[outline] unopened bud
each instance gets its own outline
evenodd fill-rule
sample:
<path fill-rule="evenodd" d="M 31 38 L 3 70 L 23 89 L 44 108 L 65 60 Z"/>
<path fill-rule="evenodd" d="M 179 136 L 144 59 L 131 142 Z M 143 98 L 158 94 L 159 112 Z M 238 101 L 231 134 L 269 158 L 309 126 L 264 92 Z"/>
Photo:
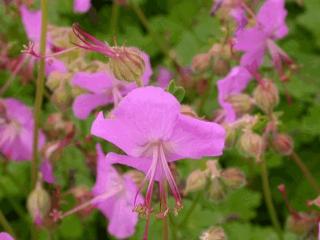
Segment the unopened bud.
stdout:
<path fill-rule="evenodd" d="M 226 236 L 223 228 L 215 226 L 214 226 L 210 228 L 209 229 L 202 233 L 199 239 L 202 240 L 226 240 L 227 238 Z"/>
<path fill-rule="evenodd" d="M 205 187 L 206 183 L 207 177 L 205 172 L 200 170 L 196 170 L 192 172 L 191 172 L 186 181 L 186 186 L 184 192 L 185 195 L 189 193 L 190 192 L 195 192 L 201 190 Z"/>
<path fill-rule="evenodd" d="M 33 220 L 37 225 L 41 225 L 43 223 L 43 219 L 47 216 L 51 207 L 51 202 L 50 197 L 46 190 L 44 189 L 40 180 L 39 180 L 36 185 L 35 189 L 32 191 L 28 197 L 27 204 L 27 208 Z"/>
<path fill-rule="evenodd" d="M 255 104 L 263 111 L 268 114 L 272 112 L 274 108 L 278 105 L 279 101 L 279 93 L 277 88 L 275 84 L 270 80 L 263 80 L 256 88 L 253 93 L 253 97 L 255 101 Z"/>
<path fill-rule="evenodd" d="M 221 177 L 223 181 L 226 186 L 232 189 L 237 189 L 244 186 L 246 183 L 246 179 L 244 174 L 240 169 L 234 168 L 227 168 L 226 170 L 222 171 L 221 176 Z"/>
<path fill-rule="evenodd" d="M 310 231 L 314 225 L 314 223 L 311 218 L 310 216 L 309 216 L 305 213 L 299 213 L 299 215 L 297 216 L 292 216 L 292 215 L 288 217 L 286 224 L 287 229 L 292 232 L 298 235 L 304 235 Z"/>
<path fill-rule="evenodd" d="M 145 68 L 145 63 L 141 53 L 138 49 L 132 48 L 118 47 L 114 47 L 113 49 L 116 53 L 115 57 L 110 58 L 109 62 L 109 66 L 114 75 L 117 79 L 126 81 L 131 82 L 136 82 L 141 85 L 143 83 L 142 82 L 141 78 L 144 72 Z"/>
<path fill-rule="evenodd" d="M 286 156 L 292 154 L 293 150 L 293 142 L 292 138 L 288 135 L 286 134 L 282 134 L 277 134 L 276 135 L 273 140 L 272 144 L 274 149 L 279 153 L 282 155 Z"/>
<path fill-rule="evenodd" d="M 222 179 L 217 178 L 213 178 L 215 179 L 212 179 L 210 187 L 208 192 L 209 196 L 209 198 L 215 202 L 220 202 L 224 200 L 227 194 L 225 187 L 221 180 Z"/>
<path fill-rule="evenodd" d="M 202 53 L 193 57 L 192 62 L 192 69 L 196 71 L 201 71 L 199 72 L 206 70 L 208 67 L 209 66 L 211 57 L 210 54 L 206 53 Z"/>
<path fill-rule="evenodd" d="M 219 58 L 214 61 L 213 70 L 214 73 L 219 76 L 223 76 L 227 74 L 228 73 L 230 69 L 230 65 L 228 61 L 227 61 L 223 59 Z"/>
<path fill-rule="evenodd" d="M 261 136 L 255 133 L 254 133 L 250 130 L 246 131 L 241 135 L 239 142 L 241 150 L 248 155 L 254 157 L 259 161 L 261 160 L 260 158 L 262 154 L 263 150 L 263 140 Z"/>
<path fill-rule="evenodd" d="M 240 115 L 250 112 L 251 108 L 252 110 L 253 102 L 250 96 L 246 94 L 235 94 L 237 95 L 232 95 L 227 98 L 227 100 L 232 106 L 235 112 Z"/>
<path fill-rule="evenodd" d="M 219 178 L 221 176 L 221 172 L 218 166 L 218 161 L 216 160 L 208 160 L 206 163 L 207 168 L 206 170 L 207 174 L 210 178 L 212 180 L 216 178 Z"/>

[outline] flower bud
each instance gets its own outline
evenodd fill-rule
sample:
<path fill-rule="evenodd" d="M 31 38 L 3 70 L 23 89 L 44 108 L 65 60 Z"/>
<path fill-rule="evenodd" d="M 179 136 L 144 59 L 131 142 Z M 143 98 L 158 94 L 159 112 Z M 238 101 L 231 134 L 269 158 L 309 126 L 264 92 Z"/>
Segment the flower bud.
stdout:
<path fill-rule="evenodd" d="M 223 228 L 215 226 L 214 226 L 210 228 L 209 229 L 202 233 L 199 239 L 202 240 L 226 240 L 227 238 L 226 236 Z"/>
<path fill-rule="evenodd" d="M 114 75 L 117 79 L 126 81 L 131 82 L 136 82 L 142 85 L 142 81 L 141 78 L 144 72 L 145 68 L 145 63 L 141 53 L 140 53 L 138 49 L 132 48 L 118 47 L 114 47 L 113 49 L 116 53 L 115 57 L 110 58 L 109 62 L 109 66 Z"/>
<path fill-rule="evenodd" d="M 208 67 L 209 66 L 211 57 L 210 54 L 206 53 L 202 53 L 193 57 L 192 62 L 192 69 L 196 71 L 201 71 L 199 72 L 206 70 Z"/>
<path fill-rule="evenodd" d="M 255 89 L 253 93 L 253 97 L 255 101 L 255 104 L 263 111 L 268 114 L 272 112 L 275 106 L 277 106 L 279 101 L 279 95 L 278 90 L 275 84 L 270 80 L 262 80 L 262 83 L 258 85 Z"/>
<path fill-rule="evenodd" d="M 289 135 L 280 133 L 281 134 L 276 134 L 276 135 L 273 139 L 272 143 L 273 147 L 276 151 L 282 155 L 286 156 L 291 154 L 293 151 L 293 141 L 291 137 Z"/>
<path fill-rule="evenodd" d="M 208 160 L 206 163 L 207 168 L 206 171 L 208 174 L 211 180 L 217 178 L 219 178 L 221 175 L 220 169 L 218 167 L 218 161 L 216 160 Z"/>
<path fill-rule="evenodd" d="M 226 190 L 222 182 L 219 178 L 215 178 L 213 179 L 212 179 L 210 187 L 208 192 L 209 196 L 209 198 L 215 202 L 220 202 L 224 200 L 227 194 Z"/>
<path fill-rule="evenodd" d="M 196 170 L 192 172 L 191 172 L 186 181 L 186 186 L 184 192 L 185 195 L 189 193 L 190 192 L 195 192 L 204 189 L 204 188 L 206 184 L 207 177 L 205 172 L 200 170 Z"/>
<path fill-rule="evenodd" d="M 246 130 L 241 136 L 239 142 L 241 150 L 248 155 L 254 157 L 259 161 L 263 151 L 263 140 L 261 136 L 257 134 L 252 132 L 251 130 Z"/>
<path fill-rule="evenodd" d="M 43 219 L 47 216 L 51 207 L 51 202 L 50 197 L 46 190 L 44 189 L 42 185 L 41 180 L 39 180 L 36 185 L 35 189 L 32 191 L 28 197 L 27 202 L 27 208 L 35 224 L 40 225 L 43 223 Z"/>
<path fill-rule="evenodd" d="M 252 110 L 253 102 L 250 96 L 246 94 L 235 94 L 237 95 L 232 95 L 227 98 L 227 100 L 232 106 L 235 112 L 240 115 L 250 112 L 251 108 Z"/>
<path fill-rule="evenodd" d="M 223 181 L 226 186 L 232 189 L 237 189 L 244 186 L 246 183 L 246 179 L 244 174 L 240 169 L 234 168 L 229 168 L 223 171 L 222 170 L 221 176 Z"/>
<path fill-rule="evenodd" d="M 215 59 L 213 67 L 213 71 L 216 75 L 220 76 L 224 76 L 225 75 L 229 72 L 230 68 L 230 64 L 228 63 L 229 62 L 223 59 L 219 58 L 217 59 Z"/>

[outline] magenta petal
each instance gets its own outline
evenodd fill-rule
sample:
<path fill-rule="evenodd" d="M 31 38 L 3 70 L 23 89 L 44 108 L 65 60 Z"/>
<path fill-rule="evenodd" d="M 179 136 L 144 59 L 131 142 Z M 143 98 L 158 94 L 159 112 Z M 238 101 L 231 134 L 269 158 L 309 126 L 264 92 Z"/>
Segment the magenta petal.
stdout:
<path fill-rule="evenodd" d="M 100 137 L 115 144 L 129 155 L 137 157 L 141 155 L 142 152 L 148 143 L 161 139 L 165 141 L 169 139 L 174 127 L 180 111 L 180 104 L 172 95 L 164 91 L 163 89 L 154 87 L 146 87 L 133 90 L 122 100 L 112 113 L 112 117 L 109 119 L 104 119 L 103 114 L 99 114 L 92 126 L 91 133 L 96 136 Z"/>
<path fill-rule="evenodd" d="M 252 77 L 246 69 L 247 68 L 241 67 L 234 67 L 228 75 L 223 79 L 219 80 L 217 84 L 218 86 L 218 97 L 220 105 L 224 108 L 226 114 L 225 121 L 228 122 L 232 122 L 236 119 L 236 115 L 233 109 L 231 104 L 226 101 L 227 98 L 232 95 L 240 93 L 246 88 L 248 84 Z"/>
<path fill-rule="evenodd" d="M 287 12 L 285 8 L 285 1 L 283 0 L 267 0 L 262 6 L 259 11 L 257 15 L 257 19 L 263 30 L 265 32 L 270 36 L 273 36 L 278 39 L 283 37 L 288 34 L 288 29 L 285 23 L 285 19 L 287 14 Z"/>
<path fill-rule="evenodd" d="M 5 232 L 1 232 L 0 235 L 0 240 L 14 240 L 14 238 L 9 234 Z"/>
<path fill-rule="evenodd" d="M 43 177 L 44 181 L 50 184 L 53 184 L 55 181 L 55 177 L 53 173 L 53 169 L 52 165 L 49 160 L 46 160 L 42 162 L 40 166 L 40 171 Z"/>
<path fill-rule="evenodd" d="M 231 10 L 230 14 L 233 18 L 235 21 L 237 25 L 237 31 L 242 29 L 246 26 L 248 22 L 244 8 L 238 7 Z"/>
<path fill-rule="evenodd" d="M 63 61 L 59 60 L 55 58 L 49 58 L 51 59 L 47 59 L 46 64 L 46 69 L 45 69 L 47 77 L 50 73 L 51 73 L 55 71 L 63 73 L 66 73 L 67 71 L 67 69 Z"/>
<path fill-rule="evenodd" d="M 167 68 L 163 67 L 159 67 L 159 69 L 157 79 L 157 85 L 160 87 L 165 89 L 168 85 L 170 81 L 172 78 L 172 74 Z"/>
<path fill-rule="evenodd" d="M 143 74 L 142 76 L 142 80 L 145 86 L 149 84 L 150 79 L 153 73 L 152 67 L 151 66 L 150 59 L 149 55 L 143 52 L 142 53 L 142 57 L 144 60 L 145 65 L 145 69 Z"/>
<path fill-rule="evenodd" d="M 110 73 L 106 71 L 106 72 L 89 73 L 83 72 L 79 72 L 74 75 L 72 80 L 72 84 L 86 90 L 90 91 L 94 93 L 98 93 L 107 92 L 108 88 L 111 91 L 114 82 L 117 81 L 114 76 Z"/>
<path fill-rule="evenodd" d="M 74 3 L 73 8 L 74 12 L 80 13 L 84 13 L 88 11 L 91 7 L 91 0 L 74 0 Z"/>
<path fill-rule="evenodd" d="M 112 101 L 111 97 L 106 94 L 102 93 L 103 94 L 83 94 L 79 96 L 74 100 L 72 108 L 74 113 L 77 118 L 82 119 L 86 119 L 89 115 L 92 110 L 100 106 L 103 106 L 108 104 L 112 102 Z"/>
<path fill-rule="evenodd" d="M 221 155 L 224 147 L 225 135 L 225 131 L 223 127 L 215 123 L 201 120 L 184 115 L 180 115 L 175 128 L 171 137 L 170 144 L 173 151 L 173 156 L 168 155 L 168 160 L 175 160 L 185 158 L 190 158 L 197 159 L 202 158 L 206 156 L 217 156 Z"/>
<path fill-rule="evenodd" d="M 93 194 L 97 196 L 105 194 L 107 191 L 111 191 L 115 188 L 122 186 L 123 188 L 120 192 L 107 199 L 96 204 L 97 207 L 109 220 L 108 232 L 119 239 L 127 238 L 134 234 L 136 225 L 138 220 L 138 216 L 136 212 L 133 212 L 135 198 L 137 197 L 138 202 L 142 202 L 142 198 L 140 194 L 136 195 L 138 190 L 132 179 L 128 176 L 121 177 L 112 166 L 112 161 L 110 161 L 109 154 L 105 157 L 99 145 L 97 145 L 98 158 L 97 171 L 97 178 L 95 186 L 93 188 Z"/>
<path fill-rule="evenodd" d="M 14 119 L 18 121 L 18 122 L 22 124 L 26 124 L 30 123 L 30 119 L 34 118 L 33 117 L 32 113 L 31 108 L 27 106 L 23 103 L 20 101 L 13 98 L 9 98 L 2 100 L 7 108 L 8 109 L 6 113 L 7 114 L 9 119 Z"/>
<path fill-rule="evenodd" d="M 36 42 L 39 42 L 40 38 L 41 26 L 41 11 L 30 11 L 26 6 L 22 5 L 20 8 L 20 10 L 24 27 L 29 40 Z"/>

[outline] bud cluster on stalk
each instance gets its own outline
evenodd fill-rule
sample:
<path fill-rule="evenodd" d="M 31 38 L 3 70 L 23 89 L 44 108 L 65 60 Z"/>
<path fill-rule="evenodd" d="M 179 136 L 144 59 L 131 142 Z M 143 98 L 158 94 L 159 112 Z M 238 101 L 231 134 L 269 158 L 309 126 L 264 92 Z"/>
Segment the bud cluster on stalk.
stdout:
<path fill-rule="evenodd" d="M 218 226 L 212 226 L 201 234 L 199 238 L 201 240 L 226 240 L 228 239 L 223 228 Z"/>

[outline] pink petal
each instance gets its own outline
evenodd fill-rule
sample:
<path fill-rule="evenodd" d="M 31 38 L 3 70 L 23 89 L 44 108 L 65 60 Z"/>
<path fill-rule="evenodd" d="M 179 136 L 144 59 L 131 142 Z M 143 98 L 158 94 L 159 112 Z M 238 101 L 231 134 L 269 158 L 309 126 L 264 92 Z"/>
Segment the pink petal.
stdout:
<path fill-rule="evenodd" d="M 80 13 L 84 13 L 88 11 L 91 7 L 91 0 L 74 0 L 74 3 L 73 8 L 74 12 Z"/>
<path fill-rule="evenodd" d="M 9 234 L 5 232 L 1 232 L 0 235 L 0 240 L 14 240 L 14 238 Z"/>
<path fill-rule="evenodd" d="M 114 76 L 110 73 L 106 71 L 106 72 L 89 73 L 83 72 L 79 72 L 74 75 L 72 80 L 72 84 L 86 90 L 90 91 L 94 93 L 98 93 L 107 92 L 107 89 L 111 91 L 113 84 L 113 83 L 117 81 Z"/>
<path fill-rule="evenodd" d="M 186 158 L 190 158 L 197 159 L 202 158 L 206 156 L 217 156 L 221 155 L 224 147 L 225 137 L 225 131 L 223 127 L 215 123 L 201 120 L 187 116 L 181 114 L 179 117 L 170 140 L 171 147 L 173 152 L 172 156 L 167 156 L 169 161 Z"/>
<path fill-rule="evenodd" d="M 46 74 L 47 76 L 51 73 L 55 71 L 63 73 L 66 73 L 67 71 L 67 69 L 63 61 L 59 60 L 55 58 L 51 58 L 46 61 Z"/>
<path fill-rule="evenodd" d="M 160 87 L 165 89 L 168 85 L 170 81 L 172 78 L 172 74 L 167 68 L 163 67 L 159 67 L 159 69 L 157 79 L 157 85 Z"/>
<path fill-rule="evenodd" d="M 46 160 L 42 162 L 40 166 L 40 171 L 42 174 L 44 181 L 50 184 L 53 184 L 55 181 L 55 177 L 53 173 L 53 169 L 52 165 L 49 160 Z"/>
<path fill-rule="evenodd" d="M 104 93 L 100 93 L 102 94 L 83 94 L 79 96 L 74 100 L 72 108 L 74 113 L 77 118 L 82 119 L 86 119 L 89 115 L 91 111 L 100 106 L 103 106 L 108 104 L 112 102 L 112 101 L 111 97 Z"/>
<path fill-rule="evenodd" d="M 40 38 L 41 26 L 41 11 L 29 11 L 27 7 L 23 5 L 20 8 L 21 15 L 22 17 L 22 21 L 27 35 L 30 41 L 39 42 Z"/>
<path fill-rule="evenodd" d="M 286 9 L 285 8 L 285 0 L 267 0 L 262 6 L 259 11 L 257 15 L 257 19 L 263 30 L 265 32 L 270 36 L 274 36 L 276 39 L 283 38 L 288 32 L 288 28 L 286 25 L 285 20 L 287 13 Z"/>
<path fill-rule="evenodd" d="M 226 115 L 225 121 L 228 122 L 232 122 L 236 119 L 236 115 L 233 109 L 231 104 L 226 101 L 226 98 L 232 95 L 240 93 L 246 88 L 248 84 L 252 77 L 246 69 L 247 68 L 241 67 L 234 67 L 228 75 L 223 79 L 222 79 L 217 82 L 218 88 L 218 97 L 220 105 L 225 109 Z"/>

